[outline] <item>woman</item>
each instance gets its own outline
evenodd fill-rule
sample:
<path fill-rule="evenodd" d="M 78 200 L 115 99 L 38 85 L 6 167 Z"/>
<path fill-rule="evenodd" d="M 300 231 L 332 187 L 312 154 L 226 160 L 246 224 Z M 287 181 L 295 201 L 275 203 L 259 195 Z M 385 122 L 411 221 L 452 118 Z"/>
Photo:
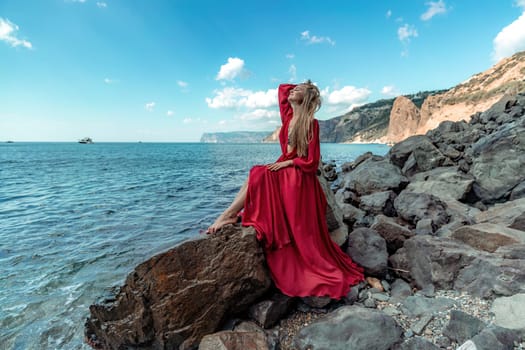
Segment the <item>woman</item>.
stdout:
<path fill-rule="evenodd" d="M 356 265 L 330 238 L 326 221 L 326 199 L 316 175 L 320 158 L 319 124 L 314 115 L 321 105 L 319 89 L 309 81 L 300 85 L 280 84 L 278 93 L 282 125 L 279 136 L 282 154 L 275 163 L 267 165 L 259 165 L 252 168 L 247 180 L 232 203 L 208 229 L 208 233 L 214 233 L 226 224 L 235 223 L 239 212 L 244 208 L 242 219 L 242 226 L 253 226 L 257 233 L 257 239 L 263 242 L 267 263 L 276 286 L 286 295 L 303 297 L 310 296 L 328 296 L 334 299 L 339 299 L 348 293 L 351 285 L 359 283 L 363 278 L 362 268 Z"/>

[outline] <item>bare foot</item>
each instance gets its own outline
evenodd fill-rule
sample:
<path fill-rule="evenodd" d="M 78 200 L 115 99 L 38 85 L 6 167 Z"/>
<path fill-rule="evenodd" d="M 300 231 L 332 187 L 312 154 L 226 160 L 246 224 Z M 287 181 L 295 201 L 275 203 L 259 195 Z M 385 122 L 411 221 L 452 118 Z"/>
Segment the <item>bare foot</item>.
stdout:
<path fill-rule="evenodd" d="M 213 224 L 209 227 L 208 228 L 207 233 L 210 234 L 216 233 L 219 230 L 224 226 L 228 224 L 233 224 L 237 222 L 237 216 L 235 215 L 230 215 L 225 212 L 219 216 Z"/>

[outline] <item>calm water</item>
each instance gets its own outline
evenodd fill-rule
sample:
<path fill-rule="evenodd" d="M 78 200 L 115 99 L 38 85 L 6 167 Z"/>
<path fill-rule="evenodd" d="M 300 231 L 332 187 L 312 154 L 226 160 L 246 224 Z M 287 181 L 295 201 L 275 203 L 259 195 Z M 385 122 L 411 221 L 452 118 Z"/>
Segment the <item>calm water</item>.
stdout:
<path fill-rule="evenodd" d="M 90 304 L 122 283 L 129 272 L 138 264 L 154 254 L 167 249 L 186 239 L 197 236 L 199 231 L 206 228 L 234 197 L 252 165 L 273 162 L 281 152 L 277 144 L 212 144 L 98 143 L 87 145 L 72 143 L 0 143 L 0 349 L 89 349 L 83 342 L 83 326 Z M 335 160 L 338 165 L 352 160 L 367 150 L 382 155 L 389 151 L 385 145 L 358 145 L 322 144 L 321 151 L 325 161 Z"/>

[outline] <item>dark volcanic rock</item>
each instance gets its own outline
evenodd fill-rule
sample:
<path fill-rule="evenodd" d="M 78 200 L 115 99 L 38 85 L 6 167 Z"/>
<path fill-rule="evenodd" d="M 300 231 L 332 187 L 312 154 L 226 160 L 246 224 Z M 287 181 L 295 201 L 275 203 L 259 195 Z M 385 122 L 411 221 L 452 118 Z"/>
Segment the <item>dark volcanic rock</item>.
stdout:
<path fill-rule="evenodd" d="M 414 193 L 404 189 L 397 197 L 394 202 L 395 208 L 400 217 L 414 225 L 416 225 L 421 219 L 429 219 L 431 220 L 434 231 L 449 222 L 449 216 L 446 211 L 446 204 L 433 195 L 422 193 Z"/>
<path fill-rule="evenodd" d="M 220 233 L 203 239 L 186 242 L 175 248 L 155 256 L 140 265 L 129 275 L 115 300 L 107 304 L 97 304 L 90 307 L 91 314 L 86 323 L 86 337 L 92 344 L 96 344 L 105 349 L 121 349 L 125 348 L 144 349 L 189 349 L 195 347 L 203 336 L 217 330 L 223 320 L 230 314 L 242 311 L 268 290 L 271 284 L 270 276 L 265 265 L 263 252 L 255 238 L 255 230 L 226 226 Z"/>
<path fill-rule="evenodd" d="M 372 157 L 359 165 L 352 171 L 344 175 L 344 184 L 345 188 L 353 191 L 361 195 L 369 194 L 380 191 L 386 191 L 391 190 L 397 193 L 408 185 L 408 179 L 400 173 L 401 171 L 387 160 L 375 161 Z"/>
<path fill-rule="evenodd" d="M 349 239 L 347 253 L 355 262 L 363 267 L 366 275 L 376 276 L 380 277 L 384 276 L 387 270 L 388 256 L 385 240 L 373 229 L 365 228 L 359 228 L 349 233 Z"/>

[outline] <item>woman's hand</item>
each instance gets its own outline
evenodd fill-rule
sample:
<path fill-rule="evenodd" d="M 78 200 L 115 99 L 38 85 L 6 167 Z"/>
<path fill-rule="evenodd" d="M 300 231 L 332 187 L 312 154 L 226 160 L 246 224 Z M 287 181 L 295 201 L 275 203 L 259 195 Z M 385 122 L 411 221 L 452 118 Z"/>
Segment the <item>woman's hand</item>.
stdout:
<path fill-rule="evenodd" d="M 277 171 L 283 168 L 288 167 L 293 165 L 293 161 L 291 160 L 285 160 L 287 161 L 278 162 L 267 165 L 267 169 L 271 171 Z"/>

